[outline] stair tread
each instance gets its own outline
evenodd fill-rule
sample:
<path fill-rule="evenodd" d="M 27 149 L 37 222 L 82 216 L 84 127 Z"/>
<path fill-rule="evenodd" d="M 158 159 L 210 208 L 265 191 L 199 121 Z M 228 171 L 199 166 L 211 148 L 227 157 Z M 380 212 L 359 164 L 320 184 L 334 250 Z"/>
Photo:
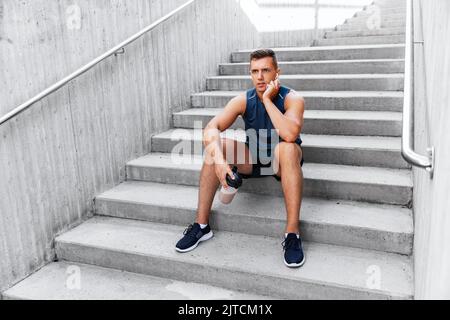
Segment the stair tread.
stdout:
<path fill-rule="evenodd" d="M 400 298 L 412 298 L 412 262 L 410 257 L 368 250 L 304 242 L 304 248 L 307 261 L 302 268 L 295 270 L 287 268 L 282 262 L 282 255 L 281 241 L 276 241 L 272 238 L 221 231 L 216 231 L 213 239 L 206 244 L 201 245 L 192 253 L 180 254 L 174 250 L 174 246 L 181 236 L 185 227 L 124 219 L 95 217 L 56 239 L 57 246 L 80 246 L 118 252 L 125 254 L 153 257 L 185 264 L 187 269 L 191 265 L 200 265 L 204 268 L 251 274 L 256 274 L 260 277 L 273 277 L 344 288 L 349 288 L 364 292 L 384 294 Z M 379 289 L 369 289 L 367 283 L 371 266 L 377 266 L 381 272 L 382 279 Z"/>
<path fill-rule="evenodd" d="M 308 147 L 327 147 L 351 149 L 357 148 L 360 149 L 372 150 L 401 151 L 401 137 L 365 136 L 328 135 L 327 135 L 300 134 L 303 142 L 302 145 Z M 174 137 L 179 137 L 181 136 L 176 136 L 177 132 L 184 132 L 189 140 L 202 141 L 202 134 L 195 134 L 195 129 L 177 129 L 171 129 L 162 133 L 154 135 L 153 138 L 158 139 L 165 139 L 170 140 Z M 239 141 L 243 142 L 246 140 L 245 133 L 241 130 L 227 129 L 226 132 L 222 132 L 221 135 L 224 136 L 230 132 L 230 136 L 234 137 Z"/>
<path fill-rule="evenodd" d="M 397 74 L 392 74 L 313 74 L 291 75 L 280 75 L 280 80 L 287 79 L 382 79 L 386 78 L 395 79 L 399 79 L 404 78 L 404 74 Z M 212 79 L 235 80 L 233 79 L 239 80 L 244 79 L 251 80 L 251 75 L 229 75 L 225 76 L 224 75 L 220 76 L 210 76 L 206 79 Z"/>
<path fill-rule="evenodd" d="M 303 169 L 305 179 L 323 180 L 356 183 L 367 183 L 379 185 L 398 186 L 412 188 L 413 184 L 411 170 L 405 169 L 394 169 L 371 167 L 361 167 L 329 164 L 309 163 L 305 162 Z M 150 153 L 150 154 L 128 162 L 127 166 L 178 169 L 194 171 L 200 171 L 203 161 L 202 155 L 171 155 L 170 153 Z"/>
<path fill-rule="evenodd" d="M 198 300 L 221 299 L 265 300 L 270 298 L 264 296 L 225 289 L 209 285 L 179 281 L 107 268 L 91 265 L 66 262 L 55 262 L 49 264 L 5 292 L 4 296 L 8 299 L 33 300 Z M 68 278 L 67 270 L 75 267 L 79 268 L 81 277 L 80 290 L 70 290 L 66 285 Z"/>
<path fill-rule="evenodd" d="M 342 45 L 323 47 L 278 47 L 272 48 L 275 52 L 282 51 L 326 51 L 336 50 L 359 49 L 369 49 L 384 48 L 388 48 L 405 47 L 405 44 L 378 44 L 376 45 Z M 238 50 L 233 53 L 250 53 L 258 49 L 245 49 L 241 50 Z"/>
<path fill-rule="evenodd" d="M 327 64 L 331 63 L 342 64 L 359 63 L 366 62 L 368 63 L 373 62 L 403 62 L 406 60 L 402 59 L 359 59 L 355 60 L 327 60 L 305 61 L 278 61 L 280 66 L 287 65 L 295 65 L 300 64 L 298 65 L 307 64 Z M 237 66 L 239 65 L 244 66 L 248 66 L 251 64 L 248 62 L 234 62 L 230 63 L 221 63 L 218 65 L 223 66 Z"/>
<path fill-rule="evenodd" d="M 319 119 L 342 120 L 365 120 L 398 121 L 402 121 L 402 112 L 372 111 L 363 111 L 319 110 L 305 110 L 304 117 L 306 119 Z M 175 113 L 174 115 L 184 116 L 182 115 L 191 116 L 215 116 L 219 114 L 224 108 L 192 108 L 190 109 Z"/>
<path fill-rule="evenodd" d="M 351 226 L 359 228 L 406 234 L 413 234 L 412 213 L 409 209 L 391 205 L 372 204 L 360 202 L 335 200 L 325 200 L 314 198 L 302 198 L 301 220 L 310 223 L 341 225 Z M 110 190 L 98 196 L 96 200 L 142 204 L 172 208 L 180 208 L 192 210 L 196 210 L 198 199 L 198 187 L 137 181 L 127 181 Z M 274 196 L 252 194 L 240 192 L 230 205 L 222 205 L 216 196 L 211 210 L 229 215 L 243 215 L 268 219 L 285 220 L 285 206 L 283 198 Z"/>
<path fill-rule="evenodd" d="M 393 13 L 395 14 L 386 15 L 382 15 L 380 21 L 386 23 L 390 23 L 394 22 L 401 23 L 405 23 L 406 21 L 406 16 L 402 13 Z M 351 24 L 357 22 L 359 23 L 362 22 L 366 23 L 367 19 L 367 15 L 360 15 L 358 16 L 354 16 L 350 18 L 348 18 L 344 24 Z"/>
<path fill-rule="evenodd" d="M 354 43 L 356 42 L 361 43 L 365 42 L 368 43 L 372 42 L 373 43 L 378 43 L 380 42 L 384 43 L 388 42 L 404 44 L 405 42 L 405 35 L 396 35 L 382 36 L 373 35 L 369 36 L 348 37 L 328 38 L 330 39 L 324 38 L 316 40 L 314 45 L 318 47 L 325 47 L 333 45 L 337 43 Z"/>
<path fill-rule="evenodd" d="M 339 98 L 352 97 L 376 97 L 403 98 L 404 93 L 399 91 L 305 91 L 297 90 L 295 91 L 304 97 L 335 97 Z M 199 96 L 222 96 L 233 97 L 246 92 L 244 91 L 230 91 L 219 90 L 215 91 L 206 91 L 198 93 L 192 95 Z"/>
<path fill-rule="evenodd" d="M 340 25 L 337 25 L 335 30 L 338 31 L 355 31 L 370 30 L 367 26 L 367 25 L 364 21 L 360 21 L 352 22 L 348 21 Z M 390 20 L 392 21 L 383 21 L 381 22 L 381 26 L 385 27 L 394 28 L 400 28 L 398 27 L 406 28 L 406 22 L 400 20 L 394 21 Z"/>
<path fill-rule="evenodd" d="M 405 35 L 405 31 L 400 31 L 400 29 L 399 29 L 395 31 L 393 30 L 389 33 L 385 32 L 385 33 L 379 30 L 373 31 L 375 30 L 343 30 L 345 31 L 338 30 L 330 31 L 326 33 L 326 39 L 343 38 L 361 37 L 384 36 L 396 36 Z"/>
<path fill-rule="evenodd" d="M 407 28 L 399 27 L 386 27 L 387 26 L 383 27 L 370 29 L 354 30 L 350 32 L 354 32 L 363 31 L 370 32 L 390 32 L 403 31 L 404 34 L 406 29 Z M 337 32 L 337 30 L 329 30 L 331 31 L 326 31 L 332 33 L 334 32 Z M 391 35 L 389 34 L 384 34 L 387 35 Z M 345 32 L 347 32 L 346 30 Z"/>
<path fill-rule="evenodd" d="M 341 37 L 331 38 L 332 39 L 322 38 L 318 40 L 334 40 L 334 39 L 338 40 L 359 39 L 370 39 L 374 38 L 379 39 L 398 39 L 405 38 L 406 34 L 404 32 L 403 34 L 381 35 L 364 35 L 352 37 L 344 37 L 346 36 Z M 334 31 L 329 31 L 332 32 Z M 403 44 L 405 43 L 400 43 Z"/>

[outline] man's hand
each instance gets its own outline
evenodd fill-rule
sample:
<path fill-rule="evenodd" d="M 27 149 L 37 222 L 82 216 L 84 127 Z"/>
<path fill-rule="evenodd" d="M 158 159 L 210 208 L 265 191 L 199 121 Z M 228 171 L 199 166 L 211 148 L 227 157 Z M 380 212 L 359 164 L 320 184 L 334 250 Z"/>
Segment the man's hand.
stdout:
<path fill-rule="evenodd" d="M 270 100 L 271 101 L 276 97 L 279 92 L 279 90 L 281 86 L 280 82 L 278 78 L 278 73 L 277 76 L 275 80 L 271 81 L 268 85 L 266 90 L 263 95 L 263 102 Z"/>
<path fill-rule="evenodd" d="M 215 167 L 215 172 L 219 180 L 221 185 L 226 189 L 230 188 L 229 187 L 226 180 L 227 173 L 234 181 L 234 174 L 230 167 L 226 161 L 222 161 L 220 162 L 216 162 Z"/>
<path fill-rule="evenodd" d="M 226 175 L 229 174 L 234 181 L 234 175 L 221 150 L 222 148 L 221 144 L 218 142 L 220 138 L 219 134 L 219 130 L 215 129 L 207 129 L 206 132 L 204 141 L 206 141 L 205 153 L 208 155 L 205 159 L 205 163 L 210 165 L 214 165 L 216 175 L 219 180 L 221 185 L 226 189 L 229 187 L 226 181 Z M 215 136 L 215 139 L 213 138 L 214 141 L 210 142 L 210 136 Z"/>

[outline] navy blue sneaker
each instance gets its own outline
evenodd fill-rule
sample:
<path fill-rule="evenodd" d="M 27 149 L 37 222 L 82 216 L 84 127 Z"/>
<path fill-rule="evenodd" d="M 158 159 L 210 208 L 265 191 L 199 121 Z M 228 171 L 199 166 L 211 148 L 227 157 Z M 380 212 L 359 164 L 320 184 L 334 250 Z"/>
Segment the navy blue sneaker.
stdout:
<path fill-rule="evenodd" d="M 285 239 L 282 244 L 284 251 L 284 261 L 285 265 L 292 268 L 301 267 L 305 261 L 305 257 L 303 251 L 302 240 L 294 233 L 289 233 Z"/>
<path fill-rule="evenodd" d="M 200 242 L 208 240 L 213 237 L 213 232 L 208 224 L 203 230 L 197 222 L 188 226 L 183 233 L 184 237 L 177 242 L 176 247 L 176 251 L 184 253 L 192 250 L 196 248 Z"/>

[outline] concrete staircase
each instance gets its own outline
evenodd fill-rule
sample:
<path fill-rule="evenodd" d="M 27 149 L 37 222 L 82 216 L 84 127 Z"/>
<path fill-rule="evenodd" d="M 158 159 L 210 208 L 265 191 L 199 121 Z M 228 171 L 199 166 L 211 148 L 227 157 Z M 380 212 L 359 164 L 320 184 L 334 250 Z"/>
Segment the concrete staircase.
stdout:
<path fill-rule="evenodd" d="M 193 222 L 196 214 L 199 177 L 202 161 L 201 133 L 194 129 L 197 121 L 202 127 L 223 108 L 230 99 L 251 86 L 248 70 L 249 49 L 231 53 L 231 62 L 219 65 L 219 76 L 207 78 L 207 92 L 192 94 L 192 109 L 173 114 L 174 129 L 154 136 L 152 140 L 152 153 L 126 164 L 127 181 L 95 198 L 96 216 L 55 239 L 58 261 L 50 264 L 4 293 L 4 298 L 19 299 L 370 299 L 413 299 L 413 218 L 411 208 L 413 183 L 410 167 L 401 157 L 401 131 L 404 61 L 404 6 L 401 1 L 375 2 L 387 14 L 379 30 L 368 30 L 362 27 L 370 6 L 316 42 L 314 47 L 276 49 L 282 70 L 281 83 L 299 91 L 306 99 L 305 125 L 302 134 L 305 161 L 304 170 L 305 185 L 301 216 L 301 229 L 307 261 L 301 269 L 288 269 L 282 262 L 282 244 L 286 214 L 280 183 L 271 178 L 247 180 L 232 204 L 226 207 L 215 198 L 211 222 L 216 237 L 190 253 L 180 254 L 173 249 L 188 224 Z M 243 121 L 239 118 L 231 129 L 222 134 L 244 142 Z M 67 283 L 71 268 L 77 270 L 81 281 L 78 289 L 69 289 Z M 190 153 L 175 157 L 170 153 L 182 141 L 191 149 Z"/>
<path fill-rule="evenodd" d="M 380 44 L 395 43 L 405 43 L 405 22 L 406 2 L 403 0 L 377 0 L 357 13 L 351 18 L 346 20 L 344 24 L 336 27 L 334 31 L 326 33 L 324 39 L 319 39 L 315 41 L 314 45 L 323 46 L 348 45 Z"/>

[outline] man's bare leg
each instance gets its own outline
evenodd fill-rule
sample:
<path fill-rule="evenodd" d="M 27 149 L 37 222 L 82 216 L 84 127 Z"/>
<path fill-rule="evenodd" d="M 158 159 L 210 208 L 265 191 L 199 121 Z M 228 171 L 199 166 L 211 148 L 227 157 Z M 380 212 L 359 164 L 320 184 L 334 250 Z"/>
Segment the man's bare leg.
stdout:
<path fill-rule="evenodd" d="M 196 222 L 200 224 L 208 224 L 209 220 L 209 216 L 215 195 L 220 183 L 218 178 L 215 172 L 215 166 L 209 154 L 206 154 L 200 176 L 200 183 L 198 197 L 198 205 L 197 218 Z"/>
<path fill-rule="evenodd" d="M 209 217 L 216 192 L 217 192 L 220 183 L 215 171 L 215 165 L 207 152 L 200 176 L 200 184 L 198 198 L 198 209 L 196 222 L 200 224 L 209 224 Z M 237 167 L 239 172 L 245 174 L 251 174 L 252 170 L 250 151 L 244 143 L 229 139 L 221 139 L 222 147 L 222 151 L 226 158 L 228 164 Z"/>
<path fill-rule="evenodd" d="M 275 149 L 275 155 L 274 164 L 275 170 L 278 168 L 277 174 L 281 179 L 282 186 L 287 214 L 287 218 L 286 233 L 294 233 L 299 234 L 299 223 L 303 189 L 303 172 L 300 163 L 302 156 L 302 150 L 298 144 L 292 143 L 280 142 Z"/>

